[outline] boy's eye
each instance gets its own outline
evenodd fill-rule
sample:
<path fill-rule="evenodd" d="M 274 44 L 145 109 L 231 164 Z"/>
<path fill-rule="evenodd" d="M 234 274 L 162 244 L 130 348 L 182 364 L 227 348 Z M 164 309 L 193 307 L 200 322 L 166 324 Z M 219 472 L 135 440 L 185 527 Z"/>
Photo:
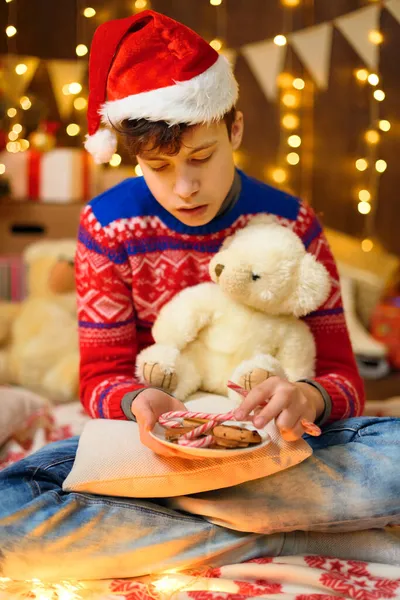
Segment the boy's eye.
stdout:
<path fill-rule="evenodd" d="M 168 165 L 163 165 L 159 167 L 151 167 L 153 166 L 149 167 L 154 171 L 158 172 L 162 171 L 166 169 Z"/>
<path fill-rule="evenodd" d="M 192 162 L 197 163 L 202 163 L 206 162 L 211 159 L 212 155 L 212 154 L 202 158 L 192 158 Z"/>

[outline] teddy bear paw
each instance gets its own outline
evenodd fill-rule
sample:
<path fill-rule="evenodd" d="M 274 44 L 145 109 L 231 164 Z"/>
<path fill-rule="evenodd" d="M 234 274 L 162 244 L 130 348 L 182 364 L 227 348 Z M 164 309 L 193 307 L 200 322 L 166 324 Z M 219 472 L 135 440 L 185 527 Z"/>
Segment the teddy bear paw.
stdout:
<path fill-rule="evenodd" d="M 249 391 L 267 379 L 272 375 L 269 371 L 261 368 L 254 368 L 241 376 L 239 379 L 238 384 L 243 388 L 248 391 Z"/>
<path fill-rule="evenodd" d="M 143 366 L 143 370 L 142 372 L 143 378 L 147 384 L 156 387 L 158 387 L 171 392 L 175 390 L 178 384 L 178 378 L 175 372 L 168 372 L 162 368 L 160 364 L 156 363 L 149 363 L 145 362 Z"/>

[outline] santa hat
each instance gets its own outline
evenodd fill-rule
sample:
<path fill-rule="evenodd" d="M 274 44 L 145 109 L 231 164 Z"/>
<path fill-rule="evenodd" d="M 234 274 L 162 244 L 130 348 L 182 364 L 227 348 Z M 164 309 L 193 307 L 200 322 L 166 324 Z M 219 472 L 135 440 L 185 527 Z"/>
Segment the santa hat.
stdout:
<path fill-rule="evenodd" d="M 126 119 L 146 119 L 150 121 L 164 121 L 171 125 L 208 123 L 221 118 L 234 106 L 238 96 L 238 86 L 229 63 L 226 58 L 216 52 L 204 39 L 187 27 L 162 14 L 148 10 L 128 18 L 106 22 L 97 29 L 92 42 L 89 70 L 88 134 L 85 145 L 97 163 L 108 162 L 116 150 L 117 140 L 113 129 Z M 110 128 L 100 129 L 101 121 Z"/>

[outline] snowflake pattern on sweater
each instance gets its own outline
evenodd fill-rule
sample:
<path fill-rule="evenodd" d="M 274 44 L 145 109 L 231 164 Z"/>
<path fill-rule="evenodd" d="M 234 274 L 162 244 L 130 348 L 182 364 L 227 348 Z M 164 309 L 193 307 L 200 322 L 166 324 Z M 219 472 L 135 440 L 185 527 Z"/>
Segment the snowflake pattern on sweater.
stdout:
<path fill-rule="evenodd" d="M 158 204 L 148 189 L 143 178 L 129 179 L 94 199 L 82 211 L 79 231 L 76 267 L 81 363 L 80 398 L 88 414 L 98 418 L 126 419 L 120 405 L 125 393 L 144 387 L 134 377 L 135 361 L 138 352 L 152 343 L 151 328 L 162 306 L 183 289 L 210 280 L 207 265 L 226 238 L 245 226 L 255 214 L 274 214 L 283 225 L 291 228 L 302 240 L 306 249 L 325 265 L 331 276 L 331 293 L 324 305 L 305 318 L 315 338 L 317 349 L 316 380 L 328 390 L 333 402 L 332 421 L 362 414 L 363 405 L 363 386 L 356 367 L 344 318 L 337 268 L 320 224 L 311 208 L 294 197 L 251 178 L 240 172 L 242 189 L 239 199 L 229 211 L 203 226 L 186 227 Z"/>

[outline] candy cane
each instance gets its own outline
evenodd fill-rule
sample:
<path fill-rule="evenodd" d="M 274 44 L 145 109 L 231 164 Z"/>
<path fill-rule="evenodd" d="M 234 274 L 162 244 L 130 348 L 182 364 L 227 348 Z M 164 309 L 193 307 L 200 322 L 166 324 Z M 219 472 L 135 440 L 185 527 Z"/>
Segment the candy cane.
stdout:
<path fill-rule="evenodd" d="M 188 433 L 181 436 L 178 440 L 178 444 L 183 446 L 200 447 L 208 447 L 213 441 L 213 436 L 210 435 L 203 438 L 199 437 L 203 435 L 214 428 L 217 424 L 234 419 L 234 412 L 230 411 L 229 413 L 221 414 L 185 411 L 174 411 L 165 413 L 159 417 L 159 422 L 163 427 L 170 428 L 174 428 L 181 427 L 180 419 L 189 418 L 207 420 L 207 422 L 198 426 Z"/>

